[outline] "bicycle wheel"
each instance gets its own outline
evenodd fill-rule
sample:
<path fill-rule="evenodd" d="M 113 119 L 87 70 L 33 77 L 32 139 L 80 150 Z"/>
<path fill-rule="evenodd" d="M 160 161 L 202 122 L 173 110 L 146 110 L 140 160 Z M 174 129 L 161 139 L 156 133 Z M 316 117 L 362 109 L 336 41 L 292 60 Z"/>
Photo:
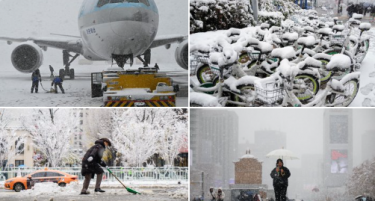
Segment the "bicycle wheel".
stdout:
<path fill-rule="evenodd" d="M 307 74 L 299 74 L 294 78 L 295 83 L 299 83 L 305 85 L 303 86 L 307 86 L 306 88 L 302 88 L 298 87 L 298 84 L 294 86 L 293 91 L 293 92 L 300 101 L 304 103 L 308 102 L 311 99 L 316 95 L 319 90 L 319 81 L 314 76 Z"/>
<path fill-rule="evenodd" d="M 196 76 L 197 76 L 198 81 L 202 84 L 208 82 L 212 82 L 215 76 L 215 75 L 211 70 L 211 69 L 208 64 L 205 64 L 203 65 L 198 68 Z"/>
<path fill-rule="evenodd" d="M 246 96 L 250 96 L 253 92 L 254 94 L 255 88 L 253 84 L 247 84 L 245 85 L 241 85 L 236 88 L 240 90 L 240 94 Z M 246 102 L 238 95 L 233 95 L 233 97 L 234 101 L 239 102 Z"/>
<path fill-rule="evenodd" d="M 335 101 L 340 101 L 338 102 L 344 101 L 339 105 L 335 105 L 335 107 L 345 107 L 349 106 L 356 96 L 358 92 L 359 88 L 359 80 L 355 78 L 349 80 L 343 84 L 345 88 L 349 93 L 349 96 L 341 95 L 342 94 L 336 95 Z"/>

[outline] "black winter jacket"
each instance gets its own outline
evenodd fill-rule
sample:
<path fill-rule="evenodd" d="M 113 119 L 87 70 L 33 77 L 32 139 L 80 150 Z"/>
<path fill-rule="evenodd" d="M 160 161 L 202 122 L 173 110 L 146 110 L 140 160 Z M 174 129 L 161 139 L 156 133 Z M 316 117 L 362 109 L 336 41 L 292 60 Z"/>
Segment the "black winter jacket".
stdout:
<path fill-rule="evenodd" d="M 105 148 L 104 141 L 102 140 L 97 140 L 96 142 L 95 140 L 95 145 L 93 146 L 87 151 L 82 160 L 82 168 L 81 172 L 83 176 L 86 174 L 93 174 L 91 175 L 97 174 L 101 174 L 104 172 L 102 168 L 99 166 L 105 166 L 105 164 L 102 160 L 103 152 L 104 154 Z M 90 162 L 88 162 L 88 158 L 91 156 L 94 159 Z"/>
<path fill-rule="evenodd" d="M 276 168 L 273 169 L 270 175 L 273 179 L 273 186 L 276 187 L 284 187 L 288 186 L 288 179 L 290 176 L 291 175 L 289 169 L 283 166 L 283 167 L 279 168 L 284 170 L 284 175 L 281 174 L 281 170 L 280 169 L 278 173 L 276 170 Z"/>

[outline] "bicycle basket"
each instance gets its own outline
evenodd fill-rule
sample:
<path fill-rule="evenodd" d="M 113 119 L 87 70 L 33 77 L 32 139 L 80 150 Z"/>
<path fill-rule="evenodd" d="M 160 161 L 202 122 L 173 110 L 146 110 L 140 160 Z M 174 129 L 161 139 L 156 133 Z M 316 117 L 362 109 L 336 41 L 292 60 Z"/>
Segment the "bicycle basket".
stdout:
<path fill-rule="evenodd" d="M 345 40 L 345 35 L 339 34 L 334 34 L 336 35 L 331 35 L 330 38 L 330 45 L 332 46 L 337 45 L 342 46 L 344 44 Z"/>
<path fill-rule="evenodd" d="M 250 52 L 248 53 L 250 58 L 252 59 L 250 60 L 258 60 L 259 58 L 259 56 L 260 52 L 258 51 L 252 51 L 254 52 Z M 266 59 L 267 55 L 263 54 L 262 53 L 260 60 L 262 60 L 262 61 Z"/>
<path fill-rule="evenodd" d="M 257 99 L 267 105 L 271 105 L 283 99 L 283 86 L 282 88 L 279 84 L 269 83 L 271 84 L 266 84 L 266 88 L 258 87 L 260 86 L 255 86 L 255 88 L 257 95 Z"/>

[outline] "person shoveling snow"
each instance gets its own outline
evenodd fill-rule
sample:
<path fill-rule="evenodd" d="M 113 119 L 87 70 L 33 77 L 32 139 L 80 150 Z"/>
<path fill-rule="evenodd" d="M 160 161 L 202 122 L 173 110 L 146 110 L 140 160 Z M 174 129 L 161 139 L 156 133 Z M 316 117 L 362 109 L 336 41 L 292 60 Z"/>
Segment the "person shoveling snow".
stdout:
<path fill-rule="evenodd" d="M 103 153 L 106 147 L 111 146 L 111 142 L 107 138 L 103 138 L 96 141 L 95 140 L 95 145 L 93 146 L 87 151 L 82 160 L 82 167 L 81 174 L 85 177 L 82 190 L 81 191 L 81 195 L 84 194 L 89 194 L 89 193 L 88 189 L 91 178 L 94 178 L 95 174 L 97 174 L 97 178 L 95 188 L 95 192 L 106 192 L 100 188 L 100 186 L 104 172 L 101 166 L 106 167 L 106 163 L 102 160 Z"/>

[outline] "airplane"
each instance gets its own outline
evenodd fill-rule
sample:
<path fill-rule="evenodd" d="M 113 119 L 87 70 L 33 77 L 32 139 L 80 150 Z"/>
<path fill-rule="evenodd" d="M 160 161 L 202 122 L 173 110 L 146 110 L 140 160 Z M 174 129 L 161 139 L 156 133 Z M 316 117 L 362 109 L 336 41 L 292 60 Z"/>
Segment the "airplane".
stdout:
<path fill-rule="evenodd" d="M 142 61 L 144 66 L 149 66 L 151 59 L 151 49 L 156 47 L 163 46 L 169 49 L 172 43 L 180 43 L 175 51 L 175 57 L 177 64 L 187 71 L 188 65 L 188 43 L 187 36 L 178 35 L 160 36 L 156 37 L 159 23 L 159 12 L 154 0 L 84 0 L 79 13 L 78 22 L 80 36 L 60 35 L 71 37 L 71 39 L 57 39 L 34 37 L 24 38 L 0 37 L 0 40 L 5 40 L 9 45 L 16 41 L 21 43 L 11 52 L 11 60 L 14 67 L 19 71 L 23 73 L 32 73 L 42 65 L 43 59 L 43 54 L 42 50 L 47 51 L 48 47 L 55 48 L 63 50 L 63 61 L 65 68 L 59 70 L 59 76 L 62 77 L 68 76 L 74 80 L 74 69 L 70 69 L 70 65 L 80 54 L 90 61 L 115 61 L 119 67 L 123 68 L 126 63 L 133 64 L 134 58 L 137 58 Z M 74 57 L 69 53 L 75 53 Z"/>

